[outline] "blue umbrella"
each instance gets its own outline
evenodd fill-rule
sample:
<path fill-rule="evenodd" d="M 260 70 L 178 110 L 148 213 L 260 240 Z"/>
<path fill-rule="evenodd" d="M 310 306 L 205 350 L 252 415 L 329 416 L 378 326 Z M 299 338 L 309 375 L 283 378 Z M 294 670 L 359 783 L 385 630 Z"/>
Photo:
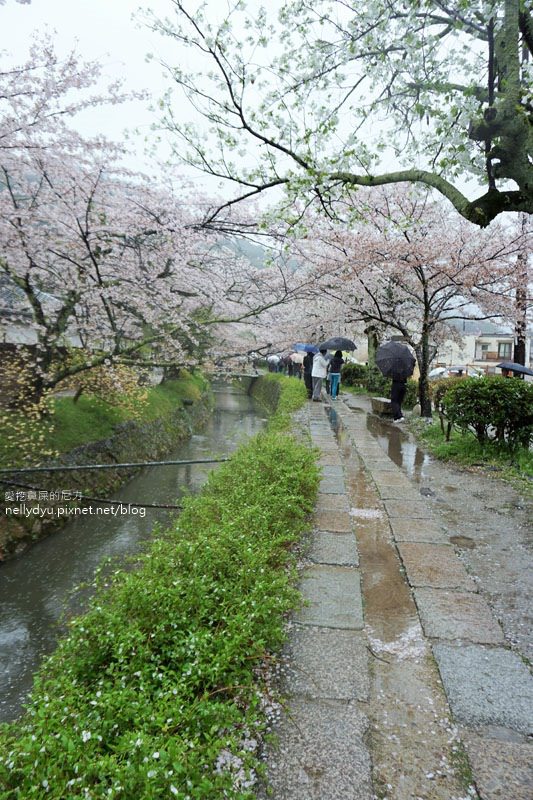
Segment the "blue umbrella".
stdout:
<path fill-rule="evenodd" d="M 533 370 L 532 370 L 525 366 L 516 362 L 507 361 L 503 361 L 496 366 L 500 368 L 515 373 L 522 374 L 526 375 L 533 376 Z"/>
<path fill-rule="evenodd" d="M 312 344 L 302 343 L 297 343 L 293 345 L 292 349 L 297 352 L 316 353 L 319 351 L 317 346 Z"/>

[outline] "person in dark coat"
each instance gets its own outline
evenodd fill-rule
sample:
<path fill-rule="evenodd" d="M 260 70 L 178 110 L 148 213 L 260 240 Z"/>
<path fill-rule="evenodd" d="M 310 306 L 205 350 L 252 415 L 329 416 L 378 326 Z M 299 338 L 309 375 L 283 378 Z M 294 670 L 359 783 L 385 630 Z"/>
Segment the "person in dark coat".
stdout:
<path fill-rule="evenodd" d="M 307 395 L 308 399 L 312 399 L 312 377 L 313 353 L 307 352 L 303 360 L 303 374 L 305 386 L 307 391 Z"/>
<path fill-rule="evenodd" d="M 407 379 L 398 377 L 393 375 L 391 390 L 391 407 L 393 415 L 393 421 L 398 422 L 404 422 L 405 420 L 402 411 L 401 405 L 405 397 L 407 389 Z"/>

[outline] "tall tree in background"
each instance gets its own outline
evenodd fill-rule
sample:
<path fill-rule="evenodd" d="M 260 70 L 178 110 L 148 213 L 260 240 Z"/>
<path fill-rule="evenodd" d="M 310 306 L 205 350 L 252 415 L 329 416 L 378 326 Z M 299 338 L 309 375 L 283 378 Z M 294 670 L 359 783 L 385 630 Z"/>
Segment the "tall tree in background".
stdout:
<path fill-rule="evenodd" d="M 35 378 L 32 389 L 37 396 L 66 378 L 112 360 L 130 364 L 195 364 L 213 337 L 220 337 L 223 326 L 255 321 L 261 313 L 287 301 L 293 291 L 282 269 L 256 269 L 217 238 L 198 229 L 199 213 L 182 187 L 156 187 L 140 175 L 125 173 L 100 151 L 95 155 L 40 152 L 14 157 L 0 156 L 0 270 L 22 295 L 20 315 L 30 312 L 37 337 Z M 74 340 L 80 348 L 72 362 L 64 358 L 65 350 L 71 348 Z"/>
<path fill-rule="evenodd" d="M 528 312 L 533 302 L 531 287 L 531 272 L 530 268 L 531 248 L 527 247 L 528 238 L 527 233 L 529 227 L 529 241 L 531 237 L 531 225 L 526 215 L 522 215 L 519 224 L 525 239 L 524 246 L 517 256 L 516 267 L 515 308 L 513 361 L 526 366 L 526 345 L 528 318 Z"/>
<path fill-rule="evenodd" d="M 67 378 L 113 359 L 129 363 L 195 363 L 226 325 L 252 322 L 264 311 L 288 300 L 292 291 L 283 267 L 256 269 L 219 237 L 201 231 L 198 198 L 193 201 L 180 178 L 148 178 L 122 170 L 119 159 L 123 148 L 100 139 L 84 140 L 68 123 L 79 111 L 106 102 L 120 102 L 119 85 L 111 86 L 105 96 L 91 93 L 100 73 L 99 64 L 82 62 L 74 52 L 64 59 L 59 59 L 49 38 L 35 40 L 28 58 L 9 70 L 0 70 L 0 274 L 4 290 L 15 286 L 21 318 L 31 318 L 37 340 L 30 394 L 37 397 Z M 73 340 L 80 346 L 73 361 L 64 357 Z M 17 302 L 10 312 L 17 314 Z"/>
<path fill-rule="evenodd" d="M 187 163 L 237 185 L 242 191 L 224 209 L 241 199 L 281 186 L 293 197 L 315 193 L 328 211 L 329 200 L 348 188 L 409 182 L 432 187 L 449 200 L 464 218 L 483 228 L 504 211 L 533 213 L 533 126 L 532 67 L 528 59 L 533 49 L 533 23 L 530 0 L 498 0 L 473 2 L 429 0 L 369 0 L 358 4 L 337 0 L 287 0 L 273 23 L 264 9 L 248 12 L 244 3 L 236 0 L 226 12 L 213 4 L 171 0 L 175 14 L 161 21 L 148 16 L 150 26 L 177 41 L 176 64 L 168 64 L 171 79 L 182 89 L 194 112 L 188 125 L 184 120 L 182 98 L 177 112 L 169 96 L 163 124 L 180 138 L 176 151 Z M 463 187 L 468 178 L 474 182 L 475 199 L 468 199 Z M 220 207 L 207 217 L 210 224 L 222 219 Z M 201 64 L 196 72 L 190 71 L 190 63 Z"/>
<path fill-rule="evenodd" d="M 307 238 L 297 244 L 304 262 L 315 265 L 315 293 L 331 298 L 338 319 L 348 323 L 364 323 L 366 327 L 376 326 L 389 335 L 393 332 L 402 336 L 415 352 L 419 369 L 419 399 L 423 416 L 432 414 L 427 377 L 438 344 L 449 338 L 459 338 L 453 321 L 464 319 L 489 319 L 508 317 L 513 304 L 508 299 L 516 288 L 516 257 L 525 249 L 531 248 L 531 240 L 519 229 L 510 230 L 494 222 L 487 231 L 481 231 L 454 214 L 444 210 L 442 204 L 430 203 L 427 193 L 389 188 L 372 194 L 373 206 L 368 212 L 365 224 L 351 229 L 318 219 L 309 224 Z"/>

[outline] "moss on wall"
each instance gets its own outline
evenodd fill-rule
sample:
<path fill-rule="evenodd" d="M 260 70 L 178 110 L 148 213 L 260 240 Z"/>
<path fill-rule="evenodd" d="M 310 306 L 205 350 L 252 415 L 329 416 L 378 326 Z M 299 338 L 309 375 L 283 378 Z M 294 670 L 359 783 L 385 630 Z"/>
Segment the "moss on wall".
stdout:
<path fill-rule="evenodd" d="M 266 374 L 257 378 L 252 381 L 248 391 L 251 396 L 262 405 L 265 409 L 271 413 L 275 412 L 279 402 L 281 391 L 281 380 L 282 376 L 278 376 L 271 374 Z"/>

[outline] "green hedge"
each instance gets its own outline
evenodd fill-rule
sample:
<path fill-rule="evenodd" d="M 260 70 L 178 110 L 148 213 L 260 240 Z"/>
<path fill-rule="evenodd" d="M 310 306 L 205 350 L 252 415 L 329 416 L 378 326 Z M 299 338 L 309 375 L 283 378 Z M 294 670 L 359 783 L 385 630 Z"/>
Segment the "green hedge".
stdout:
<path fill-rule="evenodd" d="M 279 648 L 284 638 L 284 616 L 299 603 L 291 545 L 300 537 L 315 499 L 319 478 L 312 451 L 283 432 L 266 432 L 241 449 L 225 464 L 211 474 L 200 496 L 185 500 L 185 507 L 173 528 L 157 538 L 132 570 L 120 570 L 101 580 L 87 613 L 71 622 L 70 632 L 39 671 L 26 715 L 0 731 L 0 798 L 12 800 L 84 798 L 146 800 L 162 797 L 202 800 L 252 797 L 253 772 L 260 764 L 255 746 L 267 723 L 268 694 L 260 682 L 261 667 L 270 652 Z"/>
<path fill-rule="evenodd" d="M 450 422 L 464 431 L 472 431 L 480 443 L 492 440 L 511 449 L 518 447 L 528 447 L 533 437 L 533 384 L 514 378 L 491 377 L 463 379 L 446 388 L 440 401 L 444 413 Z"/>

